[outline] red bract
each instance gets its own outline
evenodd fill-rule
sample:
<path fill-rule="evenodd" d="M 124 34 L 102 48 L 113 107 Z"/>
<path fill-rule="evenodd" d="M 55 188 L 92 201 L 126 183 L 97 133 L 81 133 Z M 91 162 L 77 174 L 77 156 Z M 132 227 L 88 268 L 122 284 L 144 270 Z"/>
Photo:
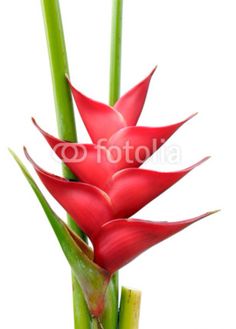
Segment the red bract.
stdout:
<path fill-rule="evenodd" d="M 63 141 L 47 133 L 38 126 L 33 118 L 33 122 L 43 135 L 51 147 L 61 160 L 67 165 L 80 181 L 70 181 L 51 174 L 40 168 L 30 157 L 26 151 L 26 156 L 31 162 L 44 185 L 53 196 L 72 217 L 79 226 L 89 236 L 94 248 L 94 262 L 111 274 L 129 262 L 147 249 L 185 228 L 191 224 L 213 213 L 209 212 L 195 218 L 184 221 L 174 222 L 153 222 L 129 218 L 148 203 L 165 191 L 208 158 L 205 158 L 196 164 L 186 169 L 174 172 L 159 172 L 137 168 L 150 156 L 161 147 L 166 140 L 171 137 L 173 133 L 193 116 L 176 124 L 163 127 L 135 127 L 144 104 L 150 81 L 155 69 L 144 80 L 119 99 L 113 107 L 91 100 L 78 91 L 70 84 L 71 90 L 85 125 L 94 144 L 80 144 Z M 129 157 L 127 160 L 126 148 L 127 142 L 130 150 Z M 82 248 L 79 238 L 74 235 L 74 240 Z M 120 153 L 117 159 L 117 149 Z"/>
<path fill-rule="evenodd" d="M 104 225 L 103 226 L 99 234 L 94 240 L 95 262 L 97 263 L 111 273 L 116 271 L 123 266 L 132 260 L 144 251 L 156 244 L 164 240 L 203 218 L 214 213 L 215 212 L 209 212 L 195 218 L 183 221 L 175 222 L 153 222 L 136 219 L 119 219 L 111 221 Z"/>
<path fill-rule="evenodd" d="M 87 235 L 92 239 L 97 233 L 102 225 L 113 218 L 111 203 L 107 195 L 101 190 L 91 185 L 79 182 L 71 182 L 63 178 L 51 174 L 45 171 L 34 162 L 25 149 L 25 153 L 28 159 L 33 165 L 40 179 L 48 190 L 62 206 L 73 218 Z"/>
<path fill-rule="evenodd" d="M 156 69 L 156 66 L 151 72 L 145 79 L 135 86 L 123 96 L 119 98 L 119 99 L 114 106 L 114 109 L 121 113 L 125 120 L 127 124 L 127 125 L 132 126 L 136 125 L 137 123 L 143 108 L 151 79 Z"/>
<path fill-rule="evenodd" d="M 93 100 L 87 97 L 74 88 L 68 79 L 68 81 L 77 106 L 81 115 L 83 121 L 93 142 L 96 143 L 102 138 L 108 139 L 117 131 L 124 127 L 136 125 L 142 110 L 146 97 L 151 78 L 156 68 L 148 75 L 148 77 L 134 87 L 122 97 L 117 102 L 113 107 L 104 104 Z"/>
<path fill-rule="evenodd" d="M 104 145 L 90 144 L 80 144 L 63 141 L 49 134 L 39 127 L 34 118 L 32 120 L 35 125 L 43 135 L 56 154 L 72 171 L 75 175 L 83 181 L 97 186 L 103 188 L 106 183 L 112 176 L 115 172 L 124 168 L 138 167 L 150 156 L 164 144 L 175 131 L 185 123 L 196 115 L 195 113 L 188 118 L 178 123 L 164 127 L 159 127 L 155 128 L 149 127 L 129 127 L 121 129 L 110 138 Z M 93 175 L 95 171 L 97 175 Z M 129 152 L 127 153 L 127 146 Z"/>
<path fill-rule="evenodd" d="M 209 158 L 206 158 L 198 163 L 186 169 L 174 172 L 160 172 L 148 170 L 131 168 L 122 170 L 113 175 L 111 179 L 108 182 L 104 189 L 111 199 L 114 215 L 116 217 L 130 217 L 151 201 L 169 188 L 193 169 Z"/>

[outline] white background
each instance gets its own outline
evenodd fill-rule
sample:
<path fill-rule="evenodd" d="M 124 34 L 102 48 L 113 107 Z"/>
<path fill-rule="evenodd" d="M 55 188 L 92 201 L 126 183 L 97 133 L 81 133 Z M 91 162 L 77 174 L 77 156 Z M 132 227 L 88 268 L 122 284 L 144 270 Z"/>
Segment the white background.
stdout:
<path fill-rule="evenodd" d="M 143 78 L 157 63 L 159 67 L 153 79 L 144 112 L 138 124 L 145 125 L 161 125 L 173 123 L 197 111 L 199 115 L 177 132 L 166 146 L 177 145 L 181 150 L 181 161 L 175 164 L 155 159 L 147 164 L 146 168 L 173 170 L 185 167 L 207 155 L 212 155 L 212 159 L 191 173 L 180 182 L 137 214 L 136 218 L 155 220 L 177 220 L 191 217 L 206 211 L 221 208 L 222 212 L 204 220 L 150 250 L 121 271 L 121 284 L 143 290 L 143 296 L 140 329 L 235 329 L 236 274 L 235 257 L 236 248 L 235 189 L 235 168 L 236 56 L 235 36 L 236 26 L 235 0 L 159 0 L 125 0 L 122 76 L 122 92 L 126 90 Z M 0 327 L 5 329 L 20 328 L 29 329 L 50 328 L 65 329 L 74 328 L 71 306 L 70 271 L 47 221 L 32 191 L 7 151 L 7 146 L 12 147 L 23 158 L 22 145 L 26 144 L 32 155 L 45 169 L 60 173 L 60 165 L 53 159 L 49 148 L 30 122 L 30 117 L 35 116 L 43 128 L 56 135 L 53 98 L 40 1 L 8 0 L 0 3 L 1 59 L 0 63 L 1 95 L 1 213 L 0 246 L 1 257 L 0 286 Z M 111 0 L 92 0 L 82 1 L 62 0 L 61 4 L 72 80 L 83 92 L 93 98 L 106 102 L 108 93 L 109 55 Z M 79 141 L 84 142 L 89 140 L 76 112 Z M 63 210 L 47 195 L 51 203 L 60 215 L 64 216 Z M 163 150 L 158 153 L 163 156 Z M 28 163 L 31 172 L 35 175 Z"/>

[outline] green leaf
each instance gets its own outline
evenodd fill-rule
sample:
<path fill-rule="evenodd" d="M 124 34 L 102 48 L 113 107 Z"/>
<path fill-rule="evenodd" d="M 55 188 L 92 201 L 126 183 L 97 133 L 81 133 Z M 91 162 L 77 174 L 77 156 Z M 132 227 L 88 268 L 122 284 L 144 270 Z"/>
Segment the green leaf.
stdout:
<path fill-rule="evenodd" d="M 110 278 L 108 273 L 103 269 L 93 262 L 90 258 L 92 255 L 90 248 L 83 242 L 81 238 L 74 233 L 69 228 L 55 213 L 50 206 L 25 166 L 12 150 L 9 150 L 10 152 L 21 169 L 25 177 L 35 193 L 51 225 L 65 255 L 71 267 L 73 272 L 83 291 L 87 304 L 92 316 L 96 317 L 100 316 L 104 308 L 105 295 Z"/>

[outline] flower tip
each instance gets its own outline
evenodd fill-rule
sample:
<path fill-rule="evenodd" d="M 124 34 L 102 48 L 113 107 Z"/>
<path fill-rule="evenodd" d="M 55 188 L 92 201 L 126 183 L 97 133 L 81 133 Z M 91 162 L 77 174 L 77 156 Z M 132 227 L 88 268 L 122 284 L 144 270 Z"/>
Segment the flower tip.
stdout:
<path fill-rule="evenodd" d="M 44 133 L 44 132 L 40 126 L 39 126 L 34 117 L 31 118 L 32 122 L 37 129 L 42 133 Z"/>
<path fill-rule="evenodd" d="M 24 146 L 23 145 L 23 150 L 25 155 L 27 159 L 32 165 L 35 169 L 36 171 L 39 170 L 41 171 L 41 169 L 35 162 L 31 157 L 28 152 L 27 148 Z"/>
<path fill-rule="evenodd" d="M 207 156 L 203 158 L 202 161 L 203 162 L 207 161 L 207 160 L 211 159 L 211 156 Z"/>
<path fill-rule="evenodd" d="M 26 146 L 23 146 L 23 150 L 26 157 L 28 158 L 29 156 Z"/>
<path fill-rule="evenodd" d="M 34 125 L 38 130 L 46 139 L 50 137 L 54 138 L 53 137 L 53 136 L 50 135 L 44 130 L 39 126 L 34 117 L 31 118 L 33 125 L 34 123 Z"/>
<path fill-rule="evenodd" d="M 157 69 L 158 65 L 155 65 L 150 74 L 151 77 L 153 74 L 154 74 Z"/>
<path fill-rule="evenodd" d="M 208 215 L 212 215 L 217 213 L 221 211 L 221 209 L 219 209 L 212 211 L 208 212 Z"/>
<path fill-rule="evenodd" d="M 218 209 L 217 210 L 209 211 L 204 214 L 199 216 L 195 218 L 195 221 L 198 221 L 214 214 L 218 213 L 218 212 L 222 210 Z"/>
<path fill-rule="evenodd" d="M 211 158 L 211 156 L 207 156 L 205 157 L 198 162 L 194 165 L 191 167 L 194 168 L 202 164 Z"/>
<path fill-rule="evenodd" d="M 35 162 L 33 160 L 30 156 L 26 147 L 27 146 L 23 146 L 23 150 L 26 157 L 29 162 L 34 166 L 36 166 Z"/>
<path fill-rule="evenodd" d="M 32 121 L 34 125 L 37 125 L 37 123 L 34 117 L 31 117 L 31 121 Z"/>
<path fill-rule="evenodd" d="M 196 112 L 194 113 L 188 117 L 188 118 L 183 121 L 186 122 L 187 122 L 196 116 L 199 112 Z"/>
<path fill-rule="evenodd" d="M 31 120 L 35 127 L 40 131 L 41 131 L 41 129 L 36 121 L 37 120 L 33 117 L 31 117 Z"/>
<path fill-rule="evenodd" d="M 205 157 L 196 163 L 189 167 L 185 169 L 184 170 L 184 171 L 189 172 L 196 168 L 205 162 L 209 159 L 211 158 L 211 156 L 207 156 Z"/>

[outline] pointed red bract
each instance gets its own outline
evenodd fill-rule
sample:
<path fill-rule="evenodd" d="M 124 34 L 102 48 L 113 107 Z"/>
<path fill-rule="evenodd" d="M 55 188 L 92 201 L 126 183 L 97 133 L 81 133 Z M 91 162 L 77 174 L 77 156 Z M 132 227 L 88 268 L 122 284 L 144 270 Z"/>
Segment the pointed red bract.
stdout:
<path fill-rule="evenodd" d="M 39 127 L 33 118 L 33 122 L 43 135 L 59 158 L 71 169 L 74 174 L 84 182 L 97 186 L 103 189 L 104 186 L 114 173 L 124 168 L 129 168 L 138 167 L 150 156 L 181 126 L 193 117 L 195 114 L 184 120 L 176 124 L 163 127 L 129 127 L 121 129 L 111 137 L 105 147 L 100 145 L 81 144 L 66 142 L 60 140 L 47 133 Z"/>
<path fill-rule="evenodd" d="M 107 144 L 107 148 L 111 153 L 114 159 L 118 159 L 117 166 L 121 169 L 131 167 L 138 167 L 167 141 L 176 131 L 180 127 L 196 115 L 196 113 L 186 119 L 178 123 L 162 127 L 128 127 L 121 129 L 110 138 Z"/>
<path fill-rule="evenodd" d="M 170 187 L 192 170 L 209 158 L 207 157 L 194 165 L 183 170 L 172 172 L 160 172 L 133 168 L 121 170 L 114 175 L 111 180 L 104 189 L 111 199 L 114 214 L 115 218 L 130 217 L 139 210 Z"/>
<path fill-rule="evenodd" d="M 82 182 L 88 183 L 94 185 L 98 187 L 103 187 L 104 185 L 118 169 L 116 164 L 111 161 L 111 154 L 104 146 L 91 144 L 82 144 L 67 142 L 61 140 L 49 134 L 39 127 L 39 126 L 33 118 L 33 122 L 45 138 L 53 150 L 57 155 L 71 170 Z"/>
<path fill-rule="evenodd" d="M 102 225 L 113 218 L 113 215 L 110 200 L 104 192 L 94 186 L 78 182 L 72 182 L 57 176 L 51 174 L 45 171 L 34 162 L 25 149 L 25 154 L 34 167 L 39 177 L 45 186 L 52 195 L 72 217 L 82 230 L 92 239 L 99 231 Z"/>
<path fill-rule="evenodd" d="M 70 87 L 76 104 L 79 111 L 82 119 L 93 142 L 94 143 L 98 143 L 102 139 L 108 140 L 115 132 L 127 125 L 122 115 L 117 111 L 111 107 L 100 102 L 95 101 L 87 97 L 74 88 L 72 84 L 69 82 Z"/>
<path fill-rule="evenodd" d="M 126 93 L 126 94 L 119 98 L 119 99 L 114 106 L 115 109 L 120 112 L 126 121 L 128 126 L 134 126 L 136 125 L 142 111 L 144 105 L 148 90 L 150 82 L 151 79 L 156 69 L 156 66 L 149 75 L 142 81 Z"/>
<path fill-rule="evenodd" d="M 99 234 L 93 242 L 95 253 L 95 262 L 108 271 L 108 272 L 113 273 L 131 261 L 143 252 L 154 245 L 166 239 L 199 220 L 214 213 L 215 212 L 209 212 L 189 220 L 174 222 L 153 222 L 134 219 L 119 219 L 109 222 L 103 226 Z"/>

